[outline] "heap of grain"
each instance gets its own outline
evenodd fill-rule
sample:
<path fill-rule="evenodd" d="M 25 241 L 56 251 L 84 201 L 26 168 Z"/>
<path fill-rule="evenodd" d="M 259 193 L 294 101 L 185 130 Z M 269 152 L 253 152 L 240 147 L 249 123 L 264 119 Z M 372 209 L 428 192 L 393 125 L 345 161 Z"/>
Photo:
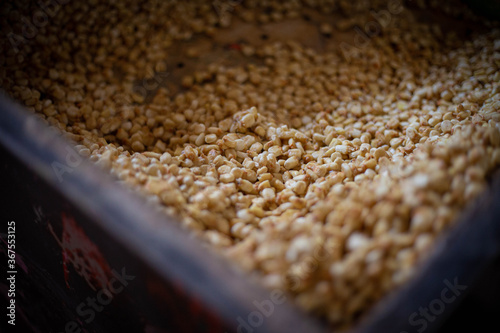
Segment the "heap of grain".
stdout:
<path fill-rule="evenodd" d="M 258 273 L 266 287 L 286 290 L 302 308 L 327 319 L 335 326 L 348 325 L 376 301 L 409 278 L 418 260 L 425 255 L 435 238 L 454 221 L 458 214 L 486 187 L 488 175 L 500 164 L 500 70 L 500 34 L 497 29 L 464 41 L 451 34 L 444 34 L 438 27 L 419 24 L 408 9 L 393 19 L 393 24 L 348 62 L 340 51 L 320 53 L 292 41 L 270 42 L 262 46 L 242 45 L 242 54 L 255 61 L 239 66 L 226 67 L 214 64 L 181 80 L 184 89 L 173 96 L 164 87 L 157 90 L 152 100 L 144 104 L 144 97 L 133 92 L 137 80 L 165 71 L 165 62 L 172 46 L 197 34 L 214 35 L 219 27 L 231 25 L 231 14 L 221 19 L 209 4 L 194 2 L 147 2 L 141 5 L 126 0 L 110 4 L 93 1 L 61 5 L 32 39 L 7 34 L 1 43 L 0 75 L 2 88 L 43 120 L 74 141 L 76 150 L 143 194 L 244 269 Z M 250 1 L 224 9 L 246 21 L 262 23 L 299 17 L 303 4 L 295 0 L 284 4 Z M 31 10 L 14 4 L 4 7 L 2 31 L 21 32 L 22 17 Z M 351 8 L 350 2 L 306 1 L 307 5 L 329 12 L 339 11 L 358 19 L 365 8 Z M 319 28 L 322 33 L 332 33 L 332 26 L 323 24 Z M 337 24 L 336 28 L 353 25 L 351 18 Z"/>

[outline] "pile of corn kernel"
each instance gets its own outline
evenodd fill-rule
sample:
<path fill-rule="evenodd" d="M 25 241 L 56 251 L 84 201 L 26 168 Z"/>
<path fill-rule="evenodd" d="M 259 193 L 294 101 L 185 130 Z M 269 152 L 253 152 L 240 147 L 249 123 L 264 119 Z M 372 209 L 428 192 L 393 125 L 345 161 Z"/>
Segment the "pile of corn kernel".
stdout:
<path fill-rule="evenodd" d="M 492 23 L 486 23 L 486 32 L 463 39 L 436 26 L 421 24 L 408 9 L 393 19 L 393 24 L 348 62 L 340 52 L 319 52 L 292 41 L 269 42 L 261 46 L 243 45 L 241 51 L 249 60 L 248 64 L 229 67 L 213 64 L 182 79 L 183 90 L 173 95 L 161 86 L 148 102 L 132 88 L 138 81 L 166 70 L 165 61 L 176 44 L 198 35 L 211 36 L 231 25 L 232 18 L 258 24 L 297 18 L 305 6 L 329 13 L 337 11 L 362 21 L 367 2 L 354 6 L 352 1 L 292 1 L 288 2 L 246 1 L 231 6 L 222 20 L 209 2 L 148 1 L 139 5 L 133 1 L 102 2 L 94 1 L 62 4 L 44 26 L 28 14 L 40 8 L 8 3 L 3 10 L 0 69 L 1 88 L 46 122 L 75 142 L 75 149 L 150 199 L 245 270 L 258 273 L 264 286 L 286 290 L 299 306 L 338 327 L 349 325 L 382 297 L 409 278 L 438 235 L 486 188 L 488 178 L 500 164 L 500 32 Z M 33 20 L 36 34 L 19 38 L 27 18 Z M 320 27 L 329 32 L 341 29 L 334 25 Z"/>

